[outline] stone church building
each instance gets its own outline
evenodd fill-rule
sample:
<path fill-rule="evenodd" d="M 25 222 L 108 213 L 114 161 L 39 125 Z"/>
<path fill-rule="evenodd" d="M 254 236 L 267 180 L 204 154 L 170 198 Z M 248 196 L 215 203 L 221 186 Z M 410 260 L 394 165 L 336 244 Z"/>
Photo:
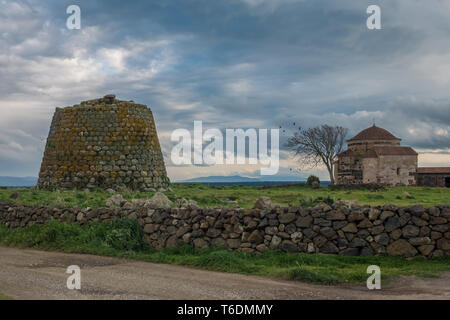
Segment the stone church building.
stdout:
<path fill-rule="evenodd" d="M 437 187 L 450 187 L 450 167 L 418 167 L 418 153 L 410 147 L 400 145 L 401 139 L 396 137 L 388 131 L 382 128 L 378 127 L 374 125 L 362 131 L 351 139 L 346 141 L 348 146 L 347 150 L 337 155 L 337 158 L 334 163 L 334 175 L 335 183 L 341 185 L 370 184 L 393 185 L 415 185 Z"/>
<path fill-rule="evenodd" d="M 362 131 L 351 139 L 347 141 L 348 149 L 338 155 L 335 164 L 335 169 L 334 176 L 336 184 L 355 184 L 414 185 L 416 184 L 416 176 L 418 164 L 418 153 L 410 147 L 400 145 L 401 139 L 396 137 L 388 131 L 382 128 L 378 127 L 374 125 Z"/>

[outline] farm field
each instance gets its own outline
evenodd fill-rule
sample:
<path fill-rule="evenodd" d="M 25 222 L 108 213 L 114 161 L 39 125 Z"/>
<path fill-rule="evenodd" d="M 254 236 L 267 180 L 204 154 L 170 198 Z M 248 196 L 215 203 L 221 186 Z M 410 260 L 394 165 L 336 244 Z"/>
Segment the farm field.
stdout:
<path fill-rule="evenodd" d="M 199 184 L 173 184 L 170 191 L 164 193 L 173 201 L 179 198 L 194 200 L 200 206 L 208 206 L 212 207 L 221 206 L 225 207 L 238 205 L 243 208 L 252 208 L 256 199 L 262 196 L 270 197 L 273 203 L 284 206 L 295 205 L 309 206 L 321 201 L 356 200 L 361 204 L 376 205 L 382 205 L 387 203 L 401 206 L 424 205 L 422 206 L 445 205 L 450 204 L 450 188 L 410 187 L 389 187 L 382 190 L 374 191 L 367 189 L 335 189 L 328 187 L 317 189 L 301 184 L 275 187 L 247 186 L 207 186 Z M 16 189 L 12 188 L 2 188 L 0 192 L 0 202 L 10 202 L 31 205 L 70 206 L 87 207 L 95 208 L 105 206 L 106 200 L 112 195 L 99 189 L 87 192 L 81 190 L 55 191 L 37 190 L 33 188 Z M 150 198 L 154 193 L 132 192 L 118 192 L 127 200 L 142 198 Z M 19 196 L 11 198 L 14 193 Z"/>

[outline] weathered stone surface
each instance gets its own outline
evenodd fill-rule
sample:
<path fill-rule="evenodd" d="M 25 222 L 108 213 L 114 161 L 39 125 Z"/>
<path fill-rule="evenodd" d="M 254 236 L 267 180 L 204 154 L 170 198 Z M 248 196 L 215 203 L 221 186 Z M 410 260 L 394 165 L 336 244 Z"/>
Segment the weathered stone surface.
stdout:
<path fill-rule="evenodd" d="M 281 244 L 281 248 L 282 250 L 290 253 L 294 253 L 299 251 L 298 247 L 291 241 L 289 240 L 283 240 Z"/>
<path fill-rule="evenodd" d="M 126 201 L 121 194 L 115 194 L 106 200 L 106 206 L 111 207 L 119 207 L 126 203 Z"/>
<path fill-rule="evenodd" d="M 341 211 L 340 210 L 338 211 L 335 210 L 327 212 L 326 218 L 330 220 L 345 220 L 346 218 L 345 214 Z"/>
<path fill-rule="evenodd" d="M 437 248 L 445 252 L 450 252 L 450 240 L 444 238 L 440 238 L 442 239 L 437 240 L 436 244 Z"/>
<path fill-rule="evenodd" d="M 229 248 L 231 249 L 235 249 L 240 247 L 241 241 L 238 239 L 229 239 L 227 240 L 226 241 L 226 242 Z"/>
<path fill-rule="evenodd" d="M 391 211 L 383 211 L 380 216 L 380 220 L 383 221 L 395 215 L 395 213 Z"/>
<path fill-rule="evenodd" d="M 263 242 L 264 240 L 264 238 L 262 232 L 258 230 L 254 230 L 250 235 L 249 234 L 248 241 L 252 243 L 259 244 Z"/>
<path fill-rule="evenodd" d="M 312 225 L 313 219 L 311 216 L 307 216 L 305 217 L 299 217 L 296 221 L 295 223 L 297 227 L 306 228 L 307 228 Z"/>
<path fill-rule="evenodd" d="M 153 197 L 145 201 L 145 202 L 144 206 L 153 209 L 161 208 L 165 209 L 169 209 L 173 204 L 164 193 L 160 192 L 156 192 L 153 196 Z"/>
<path fill-rule="evenodd" d="M 321 254 L 322 253 L 329 254 L 336 254 L 340 251 L 339 250 L 334 243 L 329 241 L 330 242 L 326 242 L 320 249 Z"/>
<path fill-rule="evenodd" d="M 153 233 L 159 229 L 159 225 L 155 224 L 146 224 L 144 227 L 144 232 L 147 233 Z"/>
<path fill-rule="evenodd" d="M 428 237 L 415 237 L 417 238 L 413 238 L 409 239 L 409 241 L 412 245 L 417 246 L 423 245 L 427 245 L 431 244 L 432 240 Z"/>
<path fill-rule="evenodd" d="M 359 255 L 359 251 L 361 251 L 357 248 L 348 248 L 344 250 L 339 253 L 340 255 L 347 256 L 357 256 Z"/>
<path fill-rule="evenodd" d="M 320 229 L 320 233 L 328 239 L 336 239 L 337 237 L 337 233 L 332 228 L 328 227 L 323 227 L 325 228 Z"/>
<path fill-rule="evenodd" d="M 368 216 L 371 221 L 377 220 L 377 219 L 379 216 L 381 212 L 380 210 L 373 208 L 372 207 L 369 211 Z"/>
<path fill-rule="evenodd" d="M 150 191 L 162 188 L 167 188 L 169 183 L 158 139 L 152 111 L 144 105 L 118 100 L 108 95 L 102 98 L 84 101 L 77 105 L 64 108 L 56 108 L 49 133 L 39 175 L 38 186 L 41 190 L 55 186 L 63 188 L 91 189 L 97 187 L 105 189 Z"/>
<path fill-rule="evenodd" d="M 361 220 L 365 219 L 365 218 L 364 214 L 360 211 L 354 211 L 350 213 L 347 218 L 349 222 L 361 221 Z"/>
<path fill-rule="evenodd" d="M 284 214 L 281 214 L 279 217 L 279 222 L 283 224 L 288 224 L 294 221 L 296 217 L 295 214 L 296 213 L 288 213 Z"/>
<path fill-rule="evenodd" d="M 402 230 L 402 234 L 404 238 L 411 238 L 419 236 L 420 230 L 417 226 L 410 225 L 406 225 Z"/>
<path fill-rule="evenodd" d="M 387 232 L 391 232 L 396 229 L 400 227 L 400 225 L 399 218 L 395 216 L 388 218 L 386 222 L 385 223 L 385 229 Z"/>
<path fill-rule="evenodd" d="M 357 226 L 359 228 L 369 228 L 373 226 L 373 224 L 367 219 L 365 219 L 361 221 Z"/>
<path fill-rule="evenodd" d="M 400 239 L 388 245 L 387 250 L 388 254 L 394 256 L 412 257 L 416 255 L 417 254 L 417 250 L 410 244 L 405 240 L 404 239 Z"/>
<path fill-rule="evenodd" d="M 356 233 L 358 230 L 355 224 L 354 223 L 350 223 L 348 224 L 340 230 L 344 231 L 342 232 Z"/>
<path fill-rule="evenodd" d="M 434 249 L 434 245 L 421 245 L 423 246 L 419 246 L 418 249 L 422 255 L 427 256 L 431 255 L 430 254 Z"/>
<path fill-rule="evenodd" d="M 416 205 L 412 207 L 411 206 L 410 210 L 413 215 L 418 216 L 422 215 L 425 211 L 425 208 L 423 206 L 419 205 Z"/>
<path fill-rule="evenodd" d="M 388 207 L 394 214 L 383 221 L 378 218 L 372 221 L 367 218 L 372 208 L 359 206 L 352 208 L 333 206 L 331 210 L 320 205 L 313 208 L 282 207 L 278 206 L 268 210 L 231 208 L 196 208 L 192 207 L 168 208 L 147 208 L 144 201 L 135 202 L 130 206 L 91 209 L 34 207 L 17 204 L 0 204 L 0 223 L 11 228 L 44 223 L 52 218 L 57 220 L 83 224 L 90 221 L 108 222 L 121 218 L 135 219 L 144 229 L 144 241 L 158 250 L 168 247 L 174 247 L 184 243 L 200 248 L 210 246 L 219 246 L 244 252 L 262 252 L 268 248 L 292 252 L 318 252 L 336 254 L 368 255 L 385 253 L 408 256 L 415 254 L 431 257 L 448 254 L 450 237 L 448 220 L 437 219 L 447 212 L 445 206 L 439 206 L 439 212 L 428 207 L 418 218 L 410 213 L 409 208 Z M 350 214 L 354 209 L 357 217 L 361 212 L 366 218 L 353 222 L 329 219 L 335 210 L 341 210 Z M 289 217 L 292 213 L 295 219 L 281 219 L 284 223 L 280 223 L 279 217 Z M 417 226 L 417 219 L 420 219 L 421 227 Z M 263 224 L 263 219 L 271 224 Z M 297 224 L 308 226 L 298 227 Z"/>
<path fill-rule="evenodd" d="M 194 238 L 193 244 L 195 248 L 201 249 L 206 248 L 208 247 L 208 243 L 204 240 L 201 238 L 196 238 L 195 240 Z"/>
<path fill-rule="evenodd" d="M 261 197 L 257 199 L 254 205 L 254 208 L 257 209 L 271 209 L 272 207 L 272 203 L 270 198 L 268 197 Z"/>

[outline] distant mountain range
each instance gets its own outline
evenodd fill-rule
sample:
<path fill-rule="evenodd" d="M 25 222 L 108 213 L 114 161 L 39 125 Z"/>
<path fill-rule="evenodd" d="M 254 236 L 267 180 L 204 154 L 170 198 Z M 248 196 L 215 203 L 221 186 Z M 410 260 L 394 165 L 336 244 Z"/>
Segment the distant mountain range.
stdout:
<path fill-rule="evenodd" d="M 232 176 L 213 176 L 199 177 L 185 180 L 177 181 L 183 183 L 221 183 L 250 182 L 276 181 L 291 182 L 303 182 L 307 179 L 291 176 L 263 176 L 256 178 L 245 177 L 237 175 Z"/>
<path fill-rule="evenodd" d="M 304 182 L 307 180 L 301 177 L 289 176 L 263 176 L 255 178 L 253 177 L 245 177 L 237 175 L 231 176 L 213 176 L 199 177 L 191 179 L 176 181 L 174 182 L 183 183 L 247 183 L 270 182 Z M 0 186 L 15 187 L 26 187 L 35 186 L 37 183 L 38 177 L 20 177 L 0 176 Z"/>
<path fill-rule="evenodd" d="M 35 186 L 37 183 L 38 178 L 36 177 L 16 177 L 4 176 L 0 176 L 0 186 L 15 187 L 26 187 Z"/>

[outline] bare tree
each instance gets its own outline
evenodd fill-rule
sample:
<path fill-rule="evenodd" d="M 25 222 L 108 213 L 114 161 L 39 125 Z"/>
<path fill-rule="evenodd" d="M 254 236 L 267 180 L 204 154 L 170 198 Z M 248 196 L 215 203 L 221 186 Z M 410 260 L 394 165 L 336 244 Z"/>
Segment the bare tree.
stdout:
<path fill-rule="evenodd" d="M 333 173 L 334 167 L 334 161 L 337 155 L 342 151 L 347 133 L 349 129 L 337 126 L 322 125 L 317 127 L 306 129 L 299 128 L 297 133 L 296 131 L 293 136 L 289 138 L 285 146 L 292 149 L 296 155 L 300 157 L 304 165 L 310 165 L 315 167 L 322 163 L 326 166 L 329 174 L 331 183 L 334 184 L 334 177 Z"/>

